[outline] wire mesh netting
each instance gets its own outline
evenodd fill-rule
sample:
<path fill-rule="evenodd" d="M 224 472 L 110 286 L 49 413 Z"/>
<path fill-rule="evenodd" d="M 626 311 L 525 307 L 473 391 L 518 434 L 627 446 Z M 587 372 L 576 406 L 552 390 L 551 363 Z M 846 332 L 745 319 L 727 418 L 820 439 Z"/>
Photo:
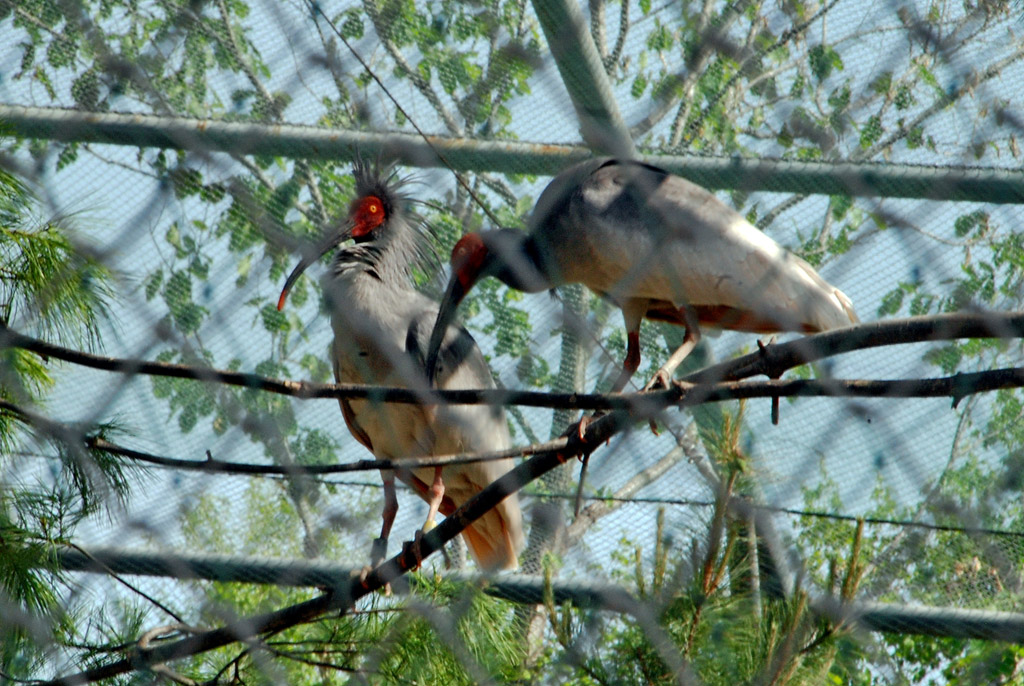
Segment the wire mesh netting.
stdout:
<path fill-rule="evenodd" d="M 388 683 L 1021 683 L 1024 661 L 1021 359 L 1024 177 L 1020 173 L 1021 6 L 1010 3 L 718 2 L 322 2 L 247 0 L 121 2 L 0 0 L 0 625 L 0 682 L 78 683 L 164 679 L 186 684 L 252 681 Z"/>

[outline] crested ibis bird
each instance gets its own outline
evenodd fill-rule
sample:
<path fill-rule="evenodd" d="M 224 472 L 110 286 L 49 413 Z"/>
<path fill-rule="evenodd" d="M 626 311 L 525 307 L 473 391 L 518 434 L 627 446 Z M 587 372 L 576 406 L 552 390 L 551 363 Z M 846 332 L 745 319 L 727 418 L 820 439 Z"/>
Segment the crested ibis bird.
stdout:
<path fill-rule="evenodd" d="M 427 388 L 424 362 L 431 330 L 438 313 L 438 304 L 414 289 L 411 270 L 428 255 L 423 226 L 393 169 L 378 169 L 358 160 L 354 168 L 356 195 L 347 217 L 331 230 L 317 248 L 306 253 L 287 279 L 277 306 L 283 308 L 288 293 L 305 269 L 333 248 L 338 250 L 322 282 L 330 311 L 334 336 L 332 350 L 335 378 L 340 382 Z M 350 433 L 380 460 L 502 450 L 512 446 L 504 410 L 498 406 L 387 404 L 361 399 L 340 399 L 341 410 Z M 515 466 L 506 460 L 382 472 L 384 500 L 381 536 L 373 544 L 371 556 L 374 566 L 384 557 L 388 538 L 398 507 L 394 482 L 396 475 L 430 504 L 425 530 L 432 528 L 437 511 L 448 514 Z M 513 493 L 462 532 L 478 565 L 489 570 L 515 567 L 523 543 L 522 520 L 517 496 Z M 440 336 L 439 355 L 445 366 L 436 383 L 440 389 L 476 389 L 494 387 L 490 371 L 475 341 L 463 327 L 446 326 Z"/>
<path fill-rule="evenodd" d="M 704 188 L 646 163 L 605 158 L 586 160 L 567 169 L 554 178 L 539 197 L 525 231 L 502 229 L 464 235 L 452 249 L 452 275 L 432 334 L 427 361 L 428 374 L 434 373 L 443 340 L 460 301 L 479 279 L 493 275 L 514 289 L 535 293 L 569 283 L 582 283 L 621 307 L 627 333 L 627 355 L 613 390 L 622 390 L 640 364 L 639 330 L 643 317 L 685 326 L 684 340 L 645 388 L 668 384 L 675 369 L 698 343 L 702 326 L 761 333 L 788 331 L 817 332 L 858 323 L 850 298 L 822 279 L 806 261 L 789 253 Z"/>

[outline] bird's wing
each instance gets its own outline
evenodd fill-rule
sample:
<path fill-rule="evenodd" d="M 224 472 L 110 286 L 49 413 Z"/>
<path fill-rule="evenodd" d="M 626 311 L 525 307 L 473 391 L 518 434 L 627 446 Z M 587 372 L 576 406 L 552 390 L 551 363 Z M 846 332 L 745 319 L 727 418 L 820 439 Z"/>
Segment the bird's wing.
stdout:
<path fill-rule="evenodd" d="M 432 426 L 434 441 L 432 454 L 447 454 L 497 451 L 511 447 L 511 439 L 504 411 L 500 405 L 446 405 L 437 409 Z M 486 569 L 511 568 L 516 566 L 518 553 L 524 544 L 521 513 L 517 495 L 511 494 L 465 531 L 465 537 L 476 559 Z M 463 327 L 453 325 L 447 330 L 438 358 L 437 384 L 440 389 L 486 389 L 495 387 L 490 371 L 482 354 L 472 337 Z M 444 469 L 445 494 L 450 494 L 456 505 L 460 505 L 512 469 L 515 463 L 509 459 L 449 466 Z M 416 314 L 411 320 L 406 341 L 406 350 L 420 366 L 424 365 L 431 332 L 437 313 L 436 307 Z"/>
<path fill-rule="evenodd" d="M 486 389 L 495 387 L 489 368 L 476 342 L 464 327 L 452 325 L 447 331 L 439 352 L 437 368 L 437 387 L 444 390 L 467 389 Z M 500 450 L 509 447 L 511 443 L 504 411 L 501 406 L 473 405 L 463 405 L 446 408 L 454 417 L 465 416 L 472 419 L 471 425 L 462 439 L 465 443 L 462 451 Z M 429 339 L 438 310 L 434 307 L 420 313 L 412 318 L 406 338 L 406 350 L 413 358 L 418 368 L 424 368 Z"/>
<path fill-rule="evenodd" d="M 807 262 L 787 251 L 704 188 L 659 169 L 640 163 L 611 161 L 599 166 L 582 184 L 561 224 L 563 234 L 570 226 L 587 226 L 587 231 L 573 231 L 574 238 L 582 240 L 587 260 L 574 260 L 607 282 L 605 291 L 615 299 L 617 292 L 669 302 L 687 303 L 710 313 L 721 311 L 734 318 L 739 313 L 758 326 L 731 326 L 728 317 L 719 322 L 720 327 L 762 329 L 765 318 L 776 325 L 767 329 L 820 330 L 845 326 L 857 321 L 848 297 L 823 280 Z"/>
<path fill-rule="evenodd" d="M 372 453 L 373 451 L 373 443 L 367 432 L 360 426 L 357 420 L 356 415 L 348 399 L 344 398 L 339 398 L 339 403 L 344 420 L 352 436 L 354 437 Z M 338 366 L 338 356 L 337 352 L 332 350 L 332 363 L 335 379 L 339 383 L 343 383 Z M 332 349 L 338 345 L 336 336 Z"/>
<path fill-rule="evenodd" d="M 340 398 L 339 402 L 344 419 L 349 430 L 353 437 L 354 437 L 372 453 L 373 449 L 372 441 L 364 429 L 359 425 L 354 412 L 348 399 Z"/>

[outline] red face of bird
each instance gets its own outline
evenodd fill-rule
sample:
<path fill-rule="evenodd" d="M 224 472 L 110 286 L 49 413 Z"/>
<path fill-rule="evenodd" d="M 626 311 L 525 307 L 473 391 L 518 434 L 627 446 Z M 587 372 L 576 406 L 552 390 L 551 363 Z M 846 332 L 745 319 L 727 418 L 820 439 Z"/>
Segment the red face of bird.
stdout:
<path fill-rule="evenodd" d="M 463 236 L 454 246 L 451 257 L 452 279 L 457 280 L 462 290 L 459 300 L 469 291 L 480 277 L 488 262 L 489 252 L 480 234 L 476 233 L 470 233 Z"/>
<path fill-rule="evenodd" d="M 325 254 L 350 238 L 360 241 L 370 239 L 374 231 L 387 220 L 383 202 L 377 196 L 369 195 L 353 201 L 349 214 L 337 230 L 327 234 L 322 242 L 311 251 L 305 254 L 288 277 L 280 295 L 277 307 L 279 311 L 283 309 L 287 296 L 294 284 L 305 270 Z"/>
<path fill-rule="evenodd" d="M 386 217 L 383 203 L 380 198 L 370 195 L 354 200 L 351 206 L 349 217 L 352 224 L 351 236 L 357 239 L 367 236 L 375 229 L 385 222 Z"/>

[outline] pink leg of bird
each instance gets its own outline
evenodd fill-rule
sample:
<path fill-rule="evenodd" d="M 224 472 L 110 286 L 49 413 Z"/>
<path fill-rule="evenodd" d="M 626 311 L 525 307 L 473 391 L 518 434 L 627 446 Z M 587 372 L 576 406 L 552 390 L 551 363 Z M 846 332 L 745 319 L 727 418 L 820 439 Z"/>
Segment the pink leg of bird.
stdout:
<path fill-rule="evenodd" d="M 422 566 L 422 558 L 419 552 L 419 547 L 423 534 L 433 529 L 436 525 L 435 520 L 441 505 L 445 491 L 442 475 L 442 467 L 439 466 L 435 468 L 434 479 L 428 491 L 429 496 L 428 503 L 428 515 L 423 527 L 421 530 L 417 530 L 414 539 L 417 567 Z"/>
<path fill-rule="evenodd" d="M 382 514 L 382 525 L 380 538 L 374 540 L 371 552 L 371 566 L 377 566 L 385 558 L 388 539 L 398 510 L 398 503 L 395 488 L 394 476 L 390 472 L 388 476 L 382 476 L 384 495 L 384 502 Z"/>
<path fill-rule="evenodd" d="M 610 391 L 614 393 L 620 392 L 632 377 L 639 365 L 641 359 L 639 345 L 639 331 L 630 331 L 627 335 L 628 344 L 626 357 L 623 363 L 623 368 Z M 579 439 L 583 440 L 586 429 L 591 422 L 604 415 L 605 411 L 597 411 L 590 415 L 584 415 L 576 425 L 576 431 Z M 581 463 L 585 458 L 581 457 Z"/>
<path fill-rule="evenodd" d="M 423 528 L 425 532 L 429 531 L 436 525 L 435 520 L 439 510 L 445 491 L 444 484 L 442 478 L 442 467 L 439 466 L 435 468 L 434 479 L 429 491 L 430 499 L 427 501 L 429 506 L 427 519 Z"/>
<path fill-rule="evenodd" d="M 645 386 L 643 390 L 649 390 L 660 387 L 669 388 L 673 373 L 682 362 L 694 349 L 701 339 L 698 317 L 693 309 L 687 306 L 679 309 L 685 323 L 686 332 L 682 344 L 677 348 L 649 382 Z"/>
<path fill-rule="evenodd" d="M 609 392 L 616 393 L 621 392 L 632 377 L 639 366 L 641 359 L 638 330 L 627 331 L 627 353 L 623 364 L 623 368 Z M 584 415 L 576 425 L 576 429 L 579 439 L 583 440 L 586 429 L 591 422 L 605 414 L 602 410 L 589 415 Z"/>
<path fill-rule="evenodd" d="M 627 352 L 626 357 L 623 363 L 623 368 L 620 374 L 610 392 L 620 392 L 626 385 L 632 377 L 640 365 L 641 358 L 639 338 L 639 330 L 627 331 Z"/>
<path fill-rule="evenodd" d="M 638 368 L 641 360 L 639 340 L 639 329 L 627 331 L 627 352 L 622 371 L 612 387 L 611 392 L 616 393 L 620 392 L 630 380 Z M 587 467 L 589 462 L 590 452 L 585 452 L 579 456 L 581 464 L 580 476 L 575 503 L 575 515 L 578 515 L 580 511 Z M 597 411 L 590 415 L 583 415 L 575 427 L 578 437 L 581 441 L 585 441 L 585 432 L 590 423 L 604 415 L 604 411 Z"/>

